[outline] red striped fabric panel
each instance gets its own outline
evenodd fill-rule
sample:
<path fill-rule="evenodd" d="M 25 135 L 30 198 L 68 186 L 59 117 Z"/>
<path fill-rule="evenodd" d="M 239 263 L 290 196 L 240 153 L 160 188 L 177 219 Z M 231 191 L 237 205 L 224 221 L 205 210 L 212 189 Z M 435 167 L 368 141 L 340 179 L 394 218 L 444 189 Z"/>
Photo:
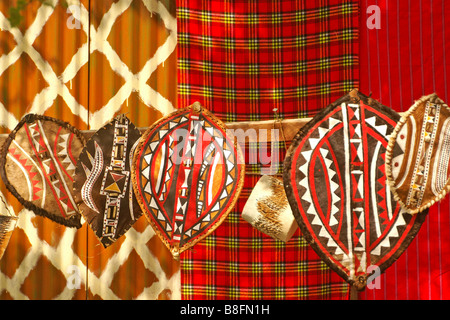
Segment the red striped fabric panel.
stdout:
<path fill-rule="evenodd" d="M 450 91 L 448 84 L 450 78 L 450 30 L 445 29 L 450 23 L 446 19 L 450 13 L 450 3 L 443 0 L 360 0 L 360 90 L 365 93 L 372 93 L 372 97 L 400 112 L 405 111 L 421 96 L 435 92 L 448 104 Z M 426 220 L 416 238 L 400 258 L 379 279 L 379 288 L 374 287 L 360 294 L 360 299 L 372 300 L 377 299 L 403 300 L 430 299 L 450 299 L 450 220 L 449 196 L 439 204 L 432 207 Z M 367 27 L 367 20 L 373 17 L 374 11 L 367 12 L 367 8 L 374 5 L 380 9 L 380 29 L 371 29 Z"/>

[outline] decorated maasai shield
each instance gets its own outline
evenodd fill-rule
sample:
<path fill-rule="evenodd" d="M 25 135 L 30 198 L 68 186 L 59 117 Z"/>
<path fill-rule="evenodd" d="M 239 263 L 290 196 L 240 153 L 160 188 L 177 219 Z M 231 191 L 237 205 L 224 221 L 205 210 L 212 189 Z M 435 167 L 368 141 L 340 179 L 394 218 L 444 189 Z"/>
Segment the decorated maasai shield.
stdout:
<path fill-rule="evenodd" d="M 8 190 L 27 208 L 39 215 L 45 216 L 61 224 L 71 227 L 81 228 L 80 216 L 72 194 L 73 186 L 73 177 L 78 156 L 84 146 L 84 139 L 78 130 L 67 123 L 42 115 L 29 114 L 25 116 L 11 133 L 2 148 L 0 160 L 0 174 Z"/>
<path fill-rule="evenodd" d="M 374 271 L 382 272 L 396 260 L 407 247 L 419 229 L 426 214 L 414 216 L 404 213 L 401 206 L 394 198 L 386 181 L 385 168 L 385 153 L 389 138 L 400 115 L 359 93 L 352 92 L 331 105 L 321 112 L 302 128 L 294 139 L 284 163 L 284 182 L 286 193 L 298 223 L 305 238 L 326 263 L 348 282 L 361 291 L 366 285 L 368 276 Z"/>
<path fill-rule="evenodd" d="M 386 156 L 387 174 L 395 197 L 411 214 L 415 214 L 429 207 L 446 196 L 450 188 L 450 172 L 449 168 L 450 152 L 450 108 L 435 94 L 423 97 L 418 101 L 402 116 L 391 137 Z"/>
<path fill-rule="evenodd" d="M 296 222 L 287 198 L 285 192 L 282 179 L 272 176 L 264 175 L 258 182 L 253 189 L 242 211 L 242 218 L 258 230 L 272 237 L 272 238 L 286 242 L 290 239 L 298 228 L 298 224 Z"/>
<path fill-rule="evenodd" d="M 139 141 L 141 134 L 125 115 L 119 115 L 114 119 L 96 132 L 89 140 L 79 157 L 76 170 L 74 187 L 76 203 L 91 228 L 104 247 L 108 247 L 124 234 L 142 214 L 133 192 L 130 172 L 134 151 Z"/>
<path fill-rule="evenodd" d="M 161 119 L 145 132 L 135 153 L 132 173 L 134 189 L 141 207 L 155 231 L 176 258 L 184 251 L 214 231 L 222 222 L 234 206 L 243 185 L 244 163 L 239 147 L 235 145 L 234 137 L 228 133 L 221 121 L 197 103 L 191 106 L 177 111 Z"/>

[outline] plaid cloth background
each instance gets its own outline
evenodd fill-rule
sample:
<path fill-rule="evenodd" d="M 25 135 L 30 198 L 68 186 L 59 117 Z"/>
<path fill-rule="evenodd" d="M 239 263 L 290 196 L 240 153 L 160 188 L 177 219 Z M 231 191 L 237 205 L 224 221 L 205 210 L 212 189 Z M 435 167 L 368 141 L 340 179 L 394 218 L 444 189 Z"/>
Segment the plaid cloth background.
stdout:
<path fill-rule="evenodd" d="M 311 116 L 358 85 L 358 1 L 313 1 L 273 0 L 223 1 L 177 0 L 178 35 L 178 107 L 186 107 L 197 100 L 225 122 L 274 119 L 273 108 L 277 108 L 284 119 Z M 254 186 L 260 177 L 261 165 L 257 162 L 260 144 L 250 141 L 243 148 L 245 154 L 247 171 L 244 188 L 235 208 L 221 226 L 211 235 L 181 256 L 181 287 L 183 299 L 348 299 L 348 285 L 335 273 L 328 268 L 302 238 L 299 230 L 287 244 L 273 239 L 258 231 L 241 218 L 241 212 Z M 285 147 L 282 141 L 273 146 L 280 153 L 278 165 L 282 165 Z"/>
<path fill-rule="evenodd" d="M 277 241 L 256 230 L 241 218 L 241 213 L 247 199 L 259 177 L 247 175 L 241 197 L 237 205 L 227 218 L 215 232 L 181 256 L 181 282 L 182 300 L 200 300 L 219 299 L 224 300 L 241 299 L 245 300 L 258 299 L 272 300 L 277 299 L 348 299 L 349 289 L 347 284 L 322 261 L 301 236 L 299 229 L 287 244 Z"/>
<path fill-rule="evenodd" d="M 226 122 L 272 119 L 274 106 L 278 108 L 280 114 L 287 118 L 311 116 L 358 85 L 358 1 L 321 0 L 317 1 L 279 0 L 252 0 L 242 1 L 220 0 L 177 0 L 178 38 L 178 107 L 184 107 L 198 101 Z"/>
<path fill-rule="evenodd" d="M 323 262 L 303 238 L 299 228 L 288 243 L 277 241 L 255 229 L 241 218 L 242 210 L 255 185 L 260 178 L 259 171 L 271 167 L 281 173 L 283 160 L 285 156 L 285 149 L 292 141 L 269 143 L 263 143 L 249 138 L 241 146 L 246 162 L 246 175 L 243 189 L 236 206 L 223 223 L 217 228 L 215 232 L 181 256 L 181 282 L 182 300 L 198 300 L 219 299 L 224 300 L 241 299 L 245 300 L 258 299 L 272 300 L 277 299 L 349 299 L 349 286 Z M 274 162 L 263 165 L 255 162 L 260 156 L 260 147 L 269 155 L 275 156 Z M 263 141 L 270 137 L 270 133 L 265 136 L 259 136 Z"/>

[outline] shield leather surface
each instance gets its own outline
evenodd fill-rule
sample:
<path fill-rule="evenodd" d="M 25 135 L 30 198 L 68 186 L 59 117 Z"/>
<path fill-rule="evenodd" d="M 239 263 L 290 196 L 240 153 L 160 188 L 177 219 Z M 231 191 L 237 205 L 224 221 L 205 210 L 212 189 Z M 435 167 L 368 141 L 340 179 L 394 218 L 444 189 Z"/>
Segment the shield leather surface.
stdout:
<path fill-rule="evenodd" d="M 119 115 L 114 119 L 96 132 L 87 142 L 85 147 L 79 157 L 76 170 L 74 188 L 76 203 L 91 228 L 104 247 L 108 247 L 129 230 L 129 229 L 142 214 L 132 188 L 130 169 L 134 151 L 139 141 L 141 133 L 125 115 Z"/>
<path fill-rule="evenodd" d="M 421 98 L 402 116 L 391 137 L 387 151 L 386 160 L 388 180 L 396 198 L 411 214 L 415 214 L 428 208 L 445 197 L 450 189 L 450 172 L 449 168 L 450 152 L 450 109 L 435 93 Z"/>
<path fill-rule="evenodd" d="M 132 172 L 134 189 L 141 207 L 155 231 L 176 258 L 184 251 L 214 231 L 222 222 L 233 208 L 242 188 L 244 173 L 244 161 L 239 147 L 235 145 L 234 137 L 226 131 L 225 125 L 197 102 L 187 108 L 181 109 L 161 119 L 145 132 L 135 153 Z"/>
<path fill-rule="evenodd" d="M 284 190 L 283 181 L 277 177 L 273 176 L 263 175 L 253 189 L 242 211 L 242 218 L 251 224 L 256 229 L 270 236 L 275 239 L 285 242 L 289 241 L 297 229 L 298 225 L 293 214 Z"/>
<path fill-rule="evenodd" d="M 407 247 L 418 231 L 425 218 L 425 212 L 419 215 L 413 216 L 404 212 L 401 205 L 395 200 L 386 181 L 385 166 L 385 154 L 389 138 L 400 116 L 390 109 L 356 91 L 353 91 L 322 111 L 300 130 L 291 145 L 284 163 L 284 183 L 287 195 L 297 221 L 305 238 L 326 263 L 350 284 L 361 290 L 365 288 L 369 275 L 374 271 L 381 273 L 393 263 Z"/>
<path fill-rule="evenodd" d="M 73 197 L 73 178 L 78 156 L 84 146 L 84 139 L 78 130 L 69 124 L 50 117 L 28 113 L 19 123 L 6 140 L 1 152 L 0 163 L 0 174 L 8 190 L 22 203 L 24 207 L 63 225 L 77 228 L 81 227 L 80 220 L 81 216 L 78 210 Z"/>

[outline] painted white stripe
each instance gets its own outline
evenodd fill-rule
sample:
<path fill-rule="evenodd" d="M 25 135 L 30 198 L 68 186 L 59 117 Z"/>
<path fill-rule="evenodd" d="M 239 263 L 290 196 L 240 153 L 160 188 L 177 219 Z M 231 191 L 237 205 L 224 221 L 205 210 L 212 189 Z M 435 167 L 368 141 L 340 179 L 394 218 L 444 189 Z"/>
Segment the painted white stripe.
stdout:
<path fill-rule="evenodd" d="M 350 270 L 349 278 L 353 279 L 355 275 L 355 268 L 353 259 L 353 251 L 352 228 L 352 224 L 351 197 L 350 165 L 350 153 L 349 149 L 350 145 L 349 138 L 349 133 L 347 107 L 345 103 L 342 103 L 341 107 L 343 118 L 343 129 L 344 149 L 345 165 L 344 169 L 345 173 L 345 191 L 344 189 L 345 194 L 346 208 L 347 234 L 347 247 L 349 251 L 349 259 L 351 262 L 349 266 L 349 272 Z"/>
<path fill-rule="evenodd" d="M 386 202 L 387 206 L 388 218 L 391 220 L 393 216 L 392 201 L 392 196 L 391 189 L 388 183 L 387 182 L 385 186 L 386 190 Z"/>
<path fill-rule="evenodd" d="M 371 164 L 370 173 L 371 189 L 370 187 L 371 192 L 372 204 L 373 214 L 375 222 L 375 227 L 376 235 L 378 238 L 381 234 L 380 222 L 378 212 L 377 197 L 376 180 L 377 174 L 376 176 L 377 170 L 377 158 L 378 160 L 381 144 L 381 142 L 378 142 L 375 148 L 372 159 L 373 159 Z M 391 193 L 387 189 L 387 193 Z"/>

